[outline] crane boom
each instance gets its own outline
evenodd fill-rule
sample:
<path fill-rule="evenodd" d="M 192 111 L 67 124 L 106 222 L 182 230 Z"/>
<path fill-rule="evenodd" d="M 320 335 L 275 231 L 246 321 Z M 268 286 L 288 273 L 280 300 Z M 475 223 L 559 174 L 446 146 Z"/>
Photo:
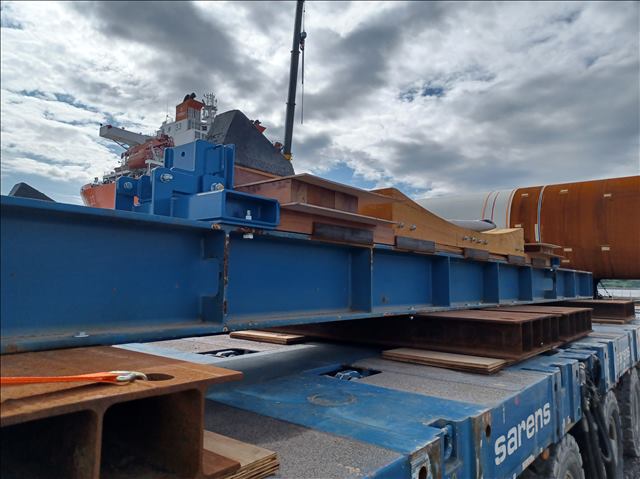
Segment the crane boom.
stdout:
<path fill-rule="evenodd" d="M 299 61 L 301 36 L 301 28 L 304 0 L 298 0 L 297 3 L 291 54 L 291 59 L 289 81 L 288 95 L 286 115 L 285 132 L 283 155 L 287 160 L 291 160 L 291 149 L 293 128 L 295 107 L 295 102 Z"/>
<path fill-rule="evenodd" d="M 126 145 L 130 147 L 133 146 L 140 145 L 153 138 L 150 136 L 132 132 L 121 128 L 110 125 L 105 125 L 100 127 L 100 137 L 106 138 L 114 141 L 118 143 Z"/>

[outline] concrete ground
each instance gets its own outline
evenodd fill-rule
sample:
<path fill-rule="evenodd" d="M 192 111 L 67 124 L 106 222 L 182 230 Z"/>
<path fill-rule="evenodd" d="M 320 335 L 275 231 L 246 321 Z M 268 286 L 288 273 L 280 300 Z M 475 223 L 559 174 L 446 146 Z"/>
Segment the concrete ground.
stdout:
<path fill-rule="evenodd" d="M 640 478 L 640 458 L 636 458 L 624 457 L 624 479 L 636 479 Z"/>

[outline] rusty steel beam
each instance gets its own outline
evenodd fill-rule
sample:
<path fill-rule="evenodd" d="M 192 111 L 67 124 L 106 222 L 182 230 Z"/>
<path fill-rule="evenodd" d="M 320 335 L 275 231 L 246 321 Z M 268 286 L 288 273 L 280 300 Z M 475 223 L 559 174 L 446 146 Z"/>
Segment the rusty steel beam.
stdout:
<path fill-rule="evenodd" d="M 563 306 L 589 308 L 593 309 L 592 318 L 597 319 L 632 320 L 635 316 L 635 305 L 633 300 L 604 299 L 598 300 L 578 300 L 564 301 L 558 304 Z"/>
<path fill-rule="evenodd" d="M 558 346 L 564 342 L 560 339 L 559 314 L 549 314 L 480 310 L 458 310 L 392 318 L 386 317 L 366 321 L 358 320 L 277 328 L 273 330 L 332 340 L 356 342 L 380 345 L 386 347 L 408 347 L 499 358 L 514 361 L 519 361 Z"/>
<path fill-rule="evenodd" d="M 53 383 L 1 386 L 1 477 L 123 478 L 128 477 L 208 477 L 202 470 L 210 453 L 203 449 L 204 394 L 210 385 L 242 378 L 242 373 L 211 366 L 195 364 L 109 347 L 95 347 L 4 355 L 1 362 L 1 376 L 47 376 L 72 375 L 115 370 L 136 370 L 147 374 L 149 381 L 138 380 L 124 385 L 88 383 Z"/>
<path fill-rule="evenodd" d="M 560 245 L 560 265 L 565 268 L 592 272 L 594 280 L 609 279 L 636 279 L 640 277 L 640 214 L 640 175 L 633 176 L 520 188 L 457 197 L 419 200 L 420 204 L 445 218 L 475 219 L 482 218 L 495 222 L 499 227 L 522 228 L 525 243 L 531 248 L 536 243 Z"/>
<path fill-rule="evenodd" d="M 544 306 L 535 305 L 508 306 L 492 309 L 496 311 L 504 311 L 549 314 L 559 315 L 559 328 L 560 332 L 559 339 L 563 342 L 567 342 L 579 339 L 589 334 L 592 330 L 591 309 L 583 307 L 583 308 L 555 306 Z"/>

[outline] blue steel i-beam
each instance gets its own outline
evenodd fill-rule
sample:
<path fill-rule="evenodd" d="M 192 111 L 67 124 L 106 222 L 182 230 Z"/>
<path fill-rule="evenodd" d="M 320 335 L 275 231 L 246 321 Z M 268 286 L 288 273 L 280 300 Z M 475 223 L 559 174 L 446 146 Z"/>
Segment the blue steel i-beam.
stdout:
<path fill-rule="evenodd" d="M 387 246 L 364 247 L 316 241 L 305 235 L 253 229 L 253 239 L 246 238 L 247 227 L 125 211 L 107 210 L 3 196 L 1 200 L 1 317 L 2 353 L 6 352 L 162 339 L 243 329 L 405 314 L 419 312 L 591 297 L 591 273 L 568 270 L 537 268 L 497 261 L 478 261 L 451 254 L 424 254 L 401 252 Z"/>

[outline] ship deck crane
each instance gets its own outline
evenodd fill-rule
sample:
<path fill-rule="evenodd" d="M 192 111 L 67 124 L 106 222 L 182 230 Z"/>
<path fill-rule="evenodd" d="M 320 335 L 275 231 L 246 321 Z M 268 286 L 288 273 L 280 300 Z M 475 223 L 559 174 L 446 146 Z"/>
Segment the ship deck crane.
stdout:
<path fill-rule="evenodd" d="M 150 136 L 132 132 L 119 127 L 117 127 L 110 125 L 101 125 L 99 133 L 101 137 L 112 140 L 124 148 L 140 145 L 153 138 Z"/>
<path fill-rule="evenodd" d="M 288 94 L 285 127 L 285 135 L 283 152 L 283 156 L 288 160 L 292 159 L 291 149 L 295 108 L 295 102 L 300 51 L 304 48 L 304 42 L 307 34 L 301 29 L 304 6 L 304 0 L 297 1 L 291 57 Z"/>

